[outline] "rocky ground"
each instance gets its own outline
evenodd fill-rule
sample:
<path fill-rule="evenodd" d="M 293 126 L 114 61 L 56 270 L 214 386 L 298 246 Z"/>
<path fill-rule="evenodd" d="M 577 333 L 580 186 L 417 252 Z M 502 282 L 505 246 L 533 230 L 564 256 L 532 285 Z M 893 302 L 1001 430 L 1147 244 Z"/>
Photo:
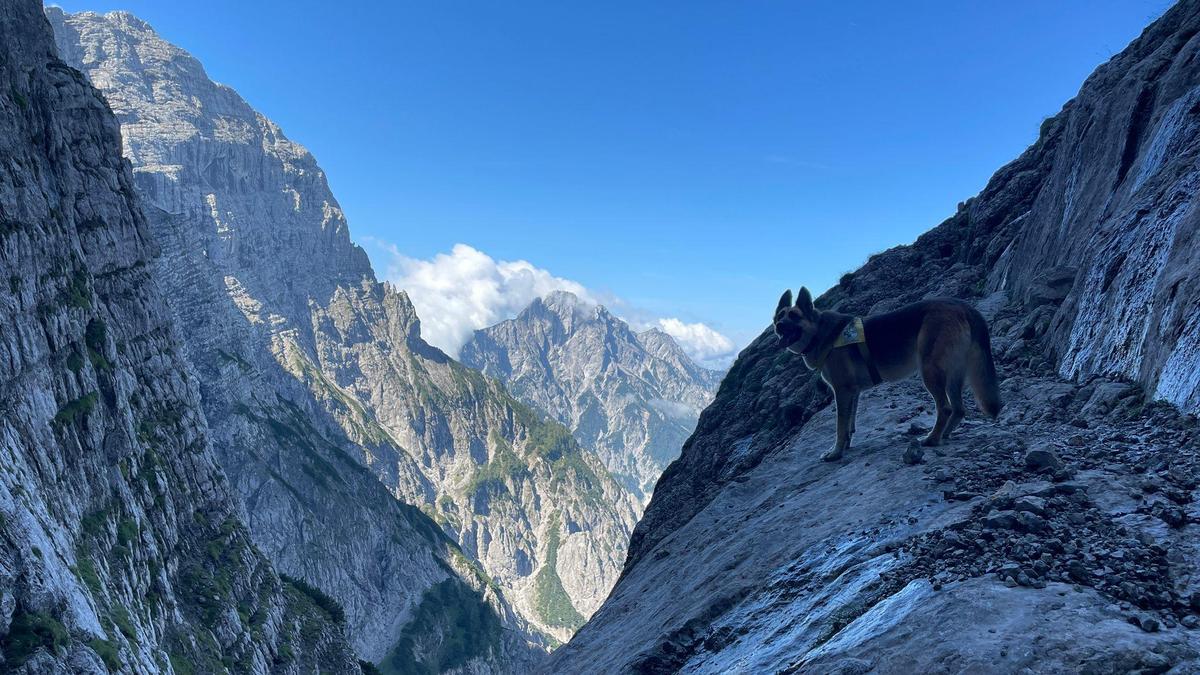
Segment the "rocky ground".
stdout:
<path fill-rule="evenodd" d="M 655 545 L 639 563 L 639 574 L 625 578 L 593 621 L 552 662 L 591 672 L 942 672 L 1200 672 L 1200 505 L 1194 492 L 1200 476 L 1200 423 L 1170 406 L 1147 401 L 1138 385 L 1100 377 L 1076 384 L 1047 373 L 1041 356 L 1025 348 L 1015 307 L 993 315 L 1006 408 L 994 424 L 973 414 L 947 445 L 925 450 L 916 443 L 932 421 L 931 401 L 916 378 L 874 389 L 863 400 L 854 445 L 842 462 L 818 460 L 833 438 L 834 414 L 828 407 L 726 489 L 691 521 Z M 642 603 L 660 609 L 652 625 L 620 626 L 622 617 Z"/>

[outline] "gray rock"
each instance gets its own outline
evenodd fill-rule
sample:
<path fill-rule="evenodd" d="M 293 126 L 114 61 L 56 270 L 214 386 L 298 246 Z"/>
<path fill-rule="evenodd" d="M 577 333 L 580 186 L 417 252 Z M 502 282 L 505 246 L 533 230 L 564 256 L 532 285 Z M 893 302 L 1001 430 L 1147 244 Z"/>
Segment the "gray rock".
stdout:
<path fill-rule="evenodd" d="M 1055 451 L 1048 446 L 1034 448 L 1027 451 L 1024 458 L 1024 462 L 1027 469 L 1038 472 L 1045 471 L 1053 472 L 1062 468 L 1062 463 Z"/>
<path fill-rule="evenodd" d="M 1026 495 L 1015 500 L 1013 508 L 1017 511 L 1029 512 L 1038 516 L 1044 516 L 1046 512 L 1046 503 L 1045 499 L 1039 497 Z"/>
<path fill-rule="evenodd" d="M 231 486 L 217 463 L 194 370 L 186 360 L 180 332 L 152 270 L 156 249 L 127 164 L 122 161 L 119 127 L 103 97 L 79 73 L 60 61 L 40 1 L 8 0 L 0 5 L 0 192 L 0 452 L 0 609 L 6 672 L 39 673 L 161 672 L 167 659 L 208 669 L 226 662 L 245 672 L 359 672 L 359 665 L 341 626 L 299 589 L 281 579 L 251 539 Z"/>

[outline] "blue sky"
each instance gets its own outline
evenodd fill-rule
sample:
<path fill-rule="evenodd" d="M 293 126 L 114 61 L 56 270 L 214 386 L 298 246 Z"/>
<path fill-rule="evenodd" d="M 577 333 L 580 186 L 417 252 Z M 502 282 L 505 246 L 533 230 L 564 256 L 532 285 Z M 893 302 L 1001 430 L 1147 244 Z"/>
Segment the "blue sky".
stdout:
<path fill-rule="evenodd" d="M 1040 122 L 1072 97 L 1089 72 L 1123 47 L 1170 4 L 1161 0 L 1018 2 L 817 3 L 799 2 L 359 2 L 188 0 L 57 0 L 66 11 L 129 9 L 202 61 L 213 79 L 229 84 L 318 157 L 350 221 L 353 236 L 369 250 L 380 274 L 438 273 L 437 261 L 456 262 L 453 246 L 464 243 L 494 262 L 525 260 L 647 320 L 670 316 L 711 326 L 741 346 L 766 325 L 776 298 L 785 286 L 825 289 L 872 253 L 911 240 L 952 213 L 959 201 L 978 192 L 992 172 L 1035 140 Z"/>

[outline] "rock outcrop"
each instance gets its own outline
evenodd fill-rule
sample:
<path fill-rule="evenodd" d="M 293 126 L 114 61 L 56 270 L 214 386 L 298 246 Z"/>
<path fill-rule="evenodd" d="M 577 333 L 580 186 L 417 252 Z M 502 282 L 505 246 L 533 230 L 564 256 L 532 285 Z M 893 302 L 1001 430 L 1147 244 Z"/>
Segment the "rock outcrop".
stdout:
<path fill-rule="evenodd" d="M 346 221 L 313 157 L 227 87 L 212 82 L 194 57 L 159 38 L 145 22 L 125 13 L 65 15 L 50 9 L 62 51 L 104 92 L 122 124 L 126 150 L 163 254 L 157 265 L 185 331 L 187 354 L 200 371 L 206 411 L 227 472 L 245 503 L 254 540 L 285 571 L 325 590 L 345 605 L 356 645 L 365 658 L 380 660 L 400 646 L 410 653 L 423 598 L 452 576 L 484 594 L 506 628 L 503 650 L 488 642 L 473 646 L 476 666 L 505 668 L 522 663 L 522 642 L 545 643 L 539 631 L 564 640 L 603 599 L 618 573 L 637 505 L 594 457 L 571 442 L 569 434 L 516 401 L 499 385 L 424 343 L 415 311 L 404 293 L 376 280 L 363 252 L 350 241 Z M 445 552 L 429 516 L 462 548 Z M 393 502 L 398 500 L 419 506 L 424 516 Z M 360 465 L 378 480 L 363 480 Z M 439 644 L 436 634 L 416 641 Z"/>
<path fill-rule="evenodd" d="M 581 445 L 596 452 L 613 475 L 634 494 L 646 501 L 664 468 L 677 457 L 682 444 L 692 432 L 700 411 L 710 402 L 722 374 L 697 366 L 668 334 L 654 328 L 638 334 L 602 306 L 587 304 L 568 292 L 557 291 L 535 301 L 513 319 L 479 331 L 461 348 L 461 361 L 503 381 L 516 398 L 548 414 L 569 428 Z"/>
<path fill-rule="evenodd" d="M 214 456 L 194 373 L 185 359 L 180 334 L 154 277 L 154 245 L 121 150 L 119 127 L 104 100 L 82 74 L 60 61 L 40 1 L 13 0 L 0 4 L 0 273 L 0 497 L 0 668 L 14 673 L 277 672 L 360 672 L 335 605 L 309 587 L 281 579 L 252 542 L 233 493 Z"/>
<path fill-rule="evenodd" d="M 929 423 L 928 403 L 915 380 L 881 387 L 863 400 L 854 447 L 841 463 L 817 462 L 833 434 L 828 390 L 767 331 L 741 353 L 678 459 L 665 472 L 633 537 L 622 577 L 604 606 L 547 667 L 578 672 L 936 672 L 940 670 L 1052 672 L 1192 672 L 1199 669 L 1197 566 L 1200 561 L 1197 402 L 1200 287 L 1195 196 L 1200 167 L 1200 125 L 1194 121 L 1200 76 L 1200 2 L 1186 1 L 1171 8 L 1124 51 L 1097 70 L 1059 114 L 1043 123 L 1038 140 L 946 221 L 911 244 L 878 254 L 817 301 L 820 306 L 857 314 L 884 311 L 923 297 L 945 295 L 972 299 L 990 320 L 1007 404 L 998 424 L 974 422 L 939 452 L 905 453 L 913 434 Z"/>

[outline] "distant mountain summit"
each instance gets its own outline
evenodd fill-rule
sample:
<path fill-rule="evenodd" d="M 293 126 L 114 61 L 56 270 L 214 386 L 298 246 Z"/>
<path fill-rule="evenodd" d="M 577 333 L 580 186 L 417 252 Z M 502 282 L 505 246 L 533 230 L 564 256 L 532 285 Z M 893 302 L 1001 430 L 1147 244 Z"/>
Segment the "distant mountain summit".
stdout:
<path fill-rule="evenodd" d="M 638 333 L 603 306 L 587 303 L 568 291 L 556 291 L 533 301 L 518 317 L 476 332 L 460 351 L 463 362 L 507 383 L 511 393 L 526 403 L 544 411 L 568 427 L 583 446 L 594 450 L 621 483 L 645 500 L 668 463 L 678 456 L 680 448 L 694 428 L 700 411 L 710 402 L 722 375 L 693 363 L 671 336 L 656 328 Z"/>

